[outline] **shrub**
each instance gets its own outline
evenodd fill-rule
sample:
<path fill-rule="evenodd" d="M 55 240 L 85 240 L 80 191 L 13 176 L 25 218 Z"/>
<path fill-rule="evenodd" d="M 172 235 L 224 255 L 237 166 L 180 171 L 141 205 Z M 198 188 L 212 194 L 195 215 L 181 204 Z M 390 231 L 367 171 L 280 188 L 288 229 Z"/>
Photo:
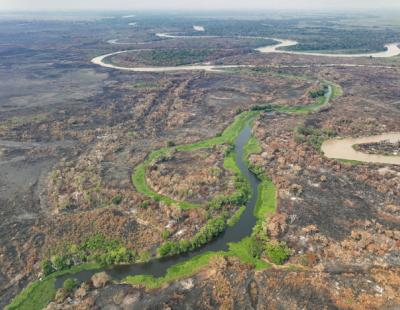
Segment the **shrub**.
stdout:
<path fill-rule="evenodd" d="M 326 92 L 328 87 L 325 85 L 322 86 L 322 87 L 316 90 L 309 91 L 309 96 L 314 99 L 318 98 L 319 97 L 325 96 Z"/>
<path fill-rule="evenodd" d="M 115 205 L 119 205 L 122 201 L 123 198 L 122 195 L 118 194 L 112 198 L 112 203 Z"/>
<path fill-rule="evenodd" d="M 251 239 L 249 250 L 251 256 L 255 258 L 260 258 L 263 251 L 263 244 L 259 239 L 252 237 L 251 237 L 250 241 Z"/>
<path fill-rule="evenodd" d="M 44 276 L 47 276 L 54 272 L 56 270 L 54 270 L 52 262 L 50 260 L 47 260 L 43 261 L 41 265 Z"/>
<path fill-rule="evenodd" d="M 166 242 L 159 247 L 158 247 L 157 251 L 159 255 L 163 257 L 164 256 L 170 255 L 171 251 L 172 251 L 173 245 L 174 243 L 171 241 L 167 241 L 169 242 Z"/>
<path fill-rule="evenodd" d="M 306 137 L 304 135 L 297 133 L 296 133 L 294 137 L 295 142 L 299 144 L 303 144 L 302 143 L 306 142 Z"/>
<path fill-rule="evenodd" d="M 56 271 L 64 270 L 68 268 L 73 265 L 69 257 L 67 256 L 62 256 L 56 255 L 52 257 L 51 261 L 53 266 Z"/>
<path fill-rule="evenodd" d="M 147 209 L 147 208 L 150 204 L 150 202 L 148 201 L 144 201 L 137 206 L 142 209 Z"/>
<path fill-rule="evenodd" d="M 290 256 L 292 254 L 292 250 L 283 242 L 277 243 L 279 242 L 267 242 L 265 246 L 265 253 L 270 260 L 272 262 L 278 265 L 282 265 Z"/>
<path fill-rule="evenodd" d="M 265 169 L 262 167 L 257 165 L 251 164 L 249 166 L 249 170 L 253 172 L 255 175 L 261 179 L 262 179 L 264 174 L 265 174 Z"/>
<path fill-rule="evenodd" d="M 149 251 L 145 251 L 141 253 L 139 257 L 139 260 L 143 262 L 148 262 L 151 258 L 151 253 Z"/>
<path fill-rule="evenodd" d="M 295 128 L 294 133 L 294 138 L 297 143 L 306 143 L 314 148 L 314 149 L 319 150 L 324 140 L 336 136 L 336 132 L 332 129 L 324 128 L 326 129 L 320 129 L 309 126 L 300 125 Z"/>
<path fill-rule="evenodd" d="M 70 292 L 74 290 L 77 286 L 77 281 L 75 279 L 69 278 L 65 280 L 63 284 L 63 288 L 67 291 Z"/>
<path fill-rule="evenodd" d="M 270 104 L 266 104 L 268 105 L 257 105 L 252 107 L 251 110 L 253 111 L 257 111 L 272 112 L 273 110 L 273 106 Z"/>
<path fill-rule="evenodd" d="M 162 233 L 162 238 L 165 240 L 169 238 L 170 234 L 171 233 L 167 230 L 164 230 Z"/>
<path fill-rule="evenodd" d="M 233 143 L 229 143 L 224 152 L 224 157 L 226 157 L 233 153 L 235 149 L 235 145 Z"/>
<path fill-rule="evenodd" d="M 161 245 L 157 250 L 158 254 L 162 257 L 175 255 L 187 252 L 194 249 L 198 248 L 207 243 L 217 236 L 226 229 L 227 223 L 228 214 L 224 211 L 221 215 L 216 218 L 209 220 L 191 240 L 184 240 L 177 242 L 172 241 L 168 241 Z"/>

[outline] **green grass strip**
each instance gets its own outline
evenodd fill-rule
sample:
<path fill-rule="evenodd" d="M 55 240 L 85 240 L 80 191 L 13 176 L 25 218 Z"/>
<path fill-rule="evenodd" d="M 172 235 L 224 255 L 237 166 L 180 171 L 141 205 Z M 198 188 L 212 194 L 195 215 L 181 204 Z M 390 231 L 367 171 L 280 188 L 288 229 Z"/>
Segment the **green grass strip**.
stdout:
<path fill-rule="evenodd" d="M 139 285 L 151 289 L 155 289 L 172 282 L 195 274 L 200 270 L 208 265 L 213 257 L 221 256 L 228 257 L 237 257 L 242 263 L 252 265 L 257 270 L 264 269 L 270 267 L 270 264 L 260 259 L 254 257 L 250 254 L 251 252 L 252 242 L 250 237 L 246 237 L 239 242 L 229 244 L 229 250 L 225 252 L 207 252 L 194 257 L 184 262 L 174 265 L 168 269 L 165 276 L 157 278 L 150 275 L 138 275 L 126 277 L 123 282 L 132 285 Z"/>
<path fill-rule="evenodd" d="M 261 153 L 262 149 L 260 145 L 259 140 L 253 136 L 252 135 L 246 144 L 245 143 L 244 150 L 243 159 L 248 165 L 248 159 L 251 154 L 256 154 Z"/>
<path fill-rule="evenodd" d="M 343 164 L 356 165 L 360 165 L 364 164 L 364 162 L 355 160 L 339 159 L 334 159 L 338 162 Z"/>
<path fill-rule="evenodd" d="M 276 210 L 277 200 L 277 193 L 276 188 L 273 182 L 269 178 L 264 178 L 258 187 L 258 198 L 253 212 L 259 221 L 263 221 L 269 214 L 273 214 Z"/>
<path fill-rule="evenodd" d="M 210 263 L 211 258 L 219 255 L 222 256 L 222 252 L 207 252 L 200 255 L 196 256 L 191 259 L 173 266 L 168 269 L 166 275 L 162 277 L 156 278 L 150 275 L 143 275 L 129 276 L 123 281 L 126 283 L 136 285 L 140 285 L 150 289 L 160 288 L 163 285 L 179 279 L 185 277 L 187 277 L 194 274 L 202 268 L 206 266 Z"/>
<path fill-rule="evenodd" d="M 225 256 L 230 256 L 239 258 L 242 263 L 251 265 L 257 270 L 265 269 L 271 266 L 268 263 L 251 255 L 252 251 L 252 241 L 251 237 L 247 237 L 236 243 L 229 243 L 229 250 L 225 254 Z"/>
<path fill-rule="evenodd" d="M 238 166 L 237 166 L 235 157 L 236 153 L 235 152 L 231 152 L 231 153 L 224 157 L 224 168 L 236 174 L 241 174 L 241 172 Z"/>
<path fill-rule="evenodd" d="M 4 308 L 7 310 L 11 310 L 15 309 L 22 310 L 40 310 L 47 306 L 50 301 L 54 299 L 56 292 L 55 283 L 57 277 L 69 274 L 73 275 L 83 270 L 90 270 L 99 269 L 102 267 L 98 264 L 92 263 L 86 263 L 88 264 L 83 264 L 64 271 L 57 272 L 50 275 L 41 280 L 37 280 L 31 283 L 19 294 L 15 297 L 9 305 Z"/>
<path fill-rule="evenodd" d="M 52 277 L 41 281 L 37 281 L 33 282 L 20 293 L 12 302 L 12 303 L 5 308 L 7 310 L 17 309 L 24 310 L 40 310 L 47 306 L 50 301 L 54 298 L 56 293 L 55 286 L 56 278 Z"/>
<path fill-rule="evenodd" d="M 246 208 L 246 206 L 241 206 L 232 216 L 227 222 L 227 225 L 232 227 L 233 226 L 238 222 L 241 216 L 245 210 Z"/>

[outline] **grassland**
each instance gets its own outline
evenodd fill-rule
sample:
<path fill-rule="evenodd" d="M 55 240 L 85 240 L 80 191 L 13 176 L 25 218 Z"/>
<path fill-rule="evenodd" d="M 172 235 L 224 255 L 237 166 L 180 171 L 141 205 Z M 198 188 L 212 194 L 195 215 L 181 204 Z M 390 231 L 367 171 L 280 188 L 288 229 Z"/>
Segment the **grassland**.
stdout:
<path fill-rule="evenodd" d="M 244 150 L 243 159 L 248 165 L 248 159 L 251 154 L 257 154 L 261 152 L 262 150 L 259 141 L 253 136 L 252 135 L 244 147 Z"/>
<path fill-rule="evenodd" d="M 55 283 L 57 277 L 64 275 L 70 274 L 72 275 L 83 270 L 92 270 L 102 268 L 99 264 L 90 263 L 92 264 L 83 264 L 64 271 L 57 272 L 50 275 L 41 280 L 37 280 L 33 282 L 27 287 L 18 295 L 13 299 L 11 303 L 4 309 L 8 310 L 12 310 L 16 309 L 21 310 L 40 310 L 44 308 L 54 297 L 56 293 Z"/>
<path fill-rule="evenodd" d="M 236 164 L 235 157 L 235 152 L 231 152 L 231 153 L 226 156 L 225 155 L 224 162 L 224 168 L 231 171 L 236 174 L 240 174 L 240 170 Z"/>
<path fill-rule="evenodd" d="M 165 276 L 157 278 L 150 275 L 138 275 L 125 278 L 124 282 L 129 284 L 142 286 L 152 290 L 182 278 L 189 277 L 193 275 L 210 264 L 211 260 L 220 257 L 237 257 L 242 263 L 251 265 L 257 270 L 264 269 L 270 267 L 270 264 L 262 260 L 255 258 L 251 255 L 251 237 L 247 237 L 238 242 L 229 244 L 229 250 L 225 252 L 208 252 L 204 253 L 184 262 L 175 265 L 169 268 Z"/>
<path fill-rule="evenodd" d="M 264 220 L 266 216 L 275 212 L 276 208 L 276 195 L 277 195 L 275 186 L 272 181 L 268 177 L 264 177 L 258 188 L 258 192 L 259 194 L 257 202 L 254 209 L 254 214 L 257 218 L 260 221 Z"/>

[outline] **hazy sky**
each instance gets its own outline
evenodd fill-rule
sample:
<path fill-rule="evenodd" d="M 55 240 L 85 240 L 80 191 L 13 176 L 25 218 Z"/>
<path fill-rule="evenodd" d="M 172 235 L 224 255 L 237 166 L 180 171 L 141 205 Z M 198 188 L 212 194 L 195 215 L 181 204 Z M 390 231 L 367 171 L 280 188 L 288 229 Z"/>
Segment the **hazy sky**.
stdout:
<path fill-rule="evenodd" d="M 86 9 L 100 10 L 107 9 L 124 10 L 147 9 L 199 9 L 206 10 L 223 9 L 227 10 L 242 9 L 320 9 L 346 9 L 350 8 L 355 9 L 368 9 L 372 8 L 393 9 L 400 9 L 400 0 L 169 0 L 89 0 L 0 0 L 0 10 L 67 10 Z"/>

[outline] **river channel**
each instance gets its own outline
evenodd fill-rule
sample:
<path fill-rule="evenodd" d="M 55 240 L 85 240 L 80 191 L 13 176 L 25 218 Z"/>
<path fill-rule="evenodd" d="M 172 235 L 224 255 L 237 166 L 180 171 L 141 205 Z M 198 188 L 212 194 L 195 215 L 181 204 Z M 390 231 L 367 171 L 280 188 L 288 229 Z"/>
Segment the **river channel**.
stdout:
<path fill-rule="evenodd" d="M 151 275 L 155 277 L 160 277 L 164 275 L 169 267 L 203 253 L 208 252 L 224 251 L 228 250 L 228 243 L 237 242 L 250 235 L 257 221 L 253 212 L 257 201 L 259 180 L 248 168 L 243 159 L 245 145 L 251 136 L 251 127 L 248 122 L 243 130 L 239 134 L 235 142 L 235 157 L 236 163 L 240 170 L 243 176 L 251 186 L 251 196 L 247 203 L 246 208 L 239 220 L 234 226 L 229 226 L 225 231 L 212 241 L 204 246 L 194 251 L 176 256 L 154 259 L 145 263 L 139 263 L 127 265 L 118 265 L 101 269 L 91 270 L 84 270 L 72 275 L 68 274 L 57 278 L 55 287 L 60 288 L 65 280 L 72 277 L 76 279 L 80 282 L 88 281 L 94 274 L 104 270 L 113 278 L 117 280 L 121 280 L 128 276 L 139 275 Z"/>

